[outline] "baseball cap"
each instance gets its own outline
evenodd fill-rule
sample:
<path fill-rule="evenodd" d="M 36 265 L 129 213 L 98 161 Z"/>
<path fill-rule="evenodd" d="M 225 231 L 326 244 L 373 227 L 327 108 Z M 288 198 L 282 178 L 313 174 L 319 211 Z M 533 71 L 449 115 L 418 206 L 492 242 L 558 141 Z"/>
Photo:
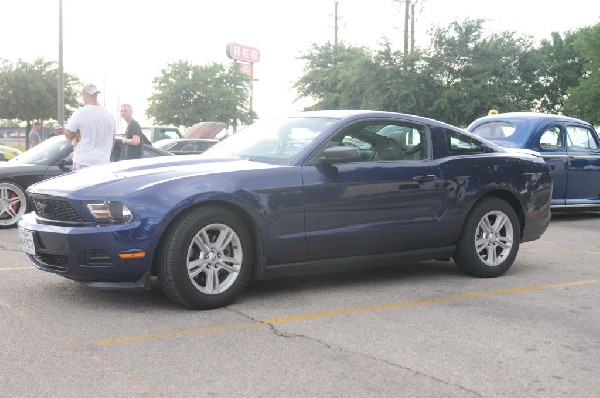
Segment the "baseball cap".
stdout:
<path fill-rule="evenodd" d="M 54 130 L 61 129 L 64 127 L 60 124 L 56 123 L 53 126 L 53 128 Z"/>
<path fill-rule="evenodd" d="M 100 92 L 97 87 L 96 85 L 89 83 L 84 86 L 83 91 L 90 95 L 94 95 Z"/>

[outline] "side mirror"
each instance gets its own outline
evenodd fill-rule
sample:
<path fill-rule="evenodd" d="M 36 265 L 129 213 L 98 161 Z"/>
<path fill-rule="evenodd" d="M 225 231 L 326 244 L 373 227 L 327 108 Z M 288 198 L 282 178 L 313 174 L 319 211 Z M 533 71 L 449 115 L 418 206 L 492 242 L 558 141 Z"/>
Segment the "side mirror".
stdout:
<path fill-rule="evenodd" d="M 72 170 L 73 161 L 72 158 L 65 158 L 60 161 L 58 165 L 59 169 L 60 169 L 65 172 L 71 172 Z"/>
<path fill-rule="evenodd" d="M 361 160 L 360 153 L 358 148 L 345 146 L 333 146 L 335 147 L 328 148 L 323 151 L 323 156 L 318 159 L 321 163 L 330 165 L 334 163 L 345 163 L 356 162 Z"/>
<path fill-rule="evenodd" d="M 0 152 L 0 161 L 7 161 L 7 160 L 4 153 L 2 152 Z"/>

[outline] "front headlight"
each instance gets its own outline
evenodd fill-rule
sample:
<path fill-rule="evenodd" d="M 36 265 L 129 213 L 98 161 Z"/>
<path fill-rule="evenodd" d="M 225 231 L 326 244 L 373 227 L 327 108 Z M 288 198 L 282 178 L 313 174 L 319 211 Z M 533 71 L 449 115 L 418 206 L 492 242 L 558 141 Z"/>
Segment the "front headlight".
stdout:
<path fill-rule="evenodd" d="M 96 220 L 103 223 L 110 222 L 130 223 L 133 219 L 133 216 L 131 212 L 126 206 L 119 202 L 113 201 L 104 201 L 102 202 L 87 202 L 87 207 Z"/>

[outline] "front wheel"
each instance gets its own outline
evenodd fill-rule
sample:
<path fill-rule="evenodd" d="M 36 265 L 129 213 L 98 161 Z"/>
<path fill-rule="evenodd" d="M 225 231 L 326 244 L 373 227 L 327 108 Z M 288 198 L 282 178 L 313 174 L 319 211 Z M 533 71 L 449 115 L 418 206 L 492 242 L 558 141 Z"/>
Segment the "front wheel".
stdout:
<path fill-rule="evenodd" d="M 459 241 L 457 250 L 453 258 L 458 267 L 464 272 L 472 276 L 488 278 L 502 275 L 510 268 L 516 257 L 519 248 L 520 238 L 520 225 L 514 209 L 505 201 L 497 198 L 488 198 L 479 203 L 471 212 L 467 218 Z"/>
<path fill-rule="evenodd" d="M 0 228 L 6 228 L 15 227 L 21 217 L 27 210 L 27 198 L 25 192 L 25 190 L 18 185 L 12 182 L 5 182 L 0 182 Z"/>
<path fill-rule="evenodd" d="M 162 289 L 171 300 L 184 306 L 195 309 L 209 309 L 218 308 L 229 304 L 240 294 L 250 276 L 253 256 L 250 235 L 246 226 L 234 213 L 219 207 L 199 207 L 183 215 L 167 232 L 160 249 L 158 276 Z"/>

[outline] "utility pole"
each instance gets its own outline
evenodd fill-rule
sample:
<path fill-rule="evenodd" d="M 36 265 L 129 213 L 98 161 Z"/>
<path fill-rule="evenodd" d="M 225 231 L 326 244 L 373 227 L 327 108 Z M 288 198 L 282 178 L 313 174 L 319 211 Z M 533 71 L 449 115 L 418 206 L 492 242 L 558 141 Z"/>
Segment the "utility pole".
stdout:
<path fill-rule="evenodd" d="M 410 0 L 405 0 L 405 15 L 404 28 L 405 26 L 404 33 L 404 54 L 406 55 L 408 52 L 408 46 L 409 26 L 409 18 Z"/>
<path fill-rule="evenodd" d="M 339 1 L 337 0 L 335 0 L 334 21 L 334 46 L 337 47 L 338 43 L 338 5 Z"/>
<path fill-rule="evenodd" d="M 420 0 L 394 0 L 401 4 L 404 3 L 405 7 L 404 12 L 404 33 L 403 37 L 404 41 L 404 55 L 408 54 L 409 50 L 409 36 L 410 38 L 410 51 L 413 52 L 414 50 L 414 45 L 415 41 L 414 37 L 415 29 L 415 5 Z"/>
<path fill-rule="evenodd" d="M 64 103 L 64 82 L 63 59 L 63 19 L 62 4 L 62 0 L 59 0 L 59 50 L 58 73 L 57 96 L 57 119 L 58 123 L 64 127 L 64 112 L 65 108 Z"/>
<path fill-rule="evenodd" d="M 415 37 L 414 33 L 415 33 L 415 2 L 411 3 L 411 53 L 415 52 L 414 51 Z"/>

